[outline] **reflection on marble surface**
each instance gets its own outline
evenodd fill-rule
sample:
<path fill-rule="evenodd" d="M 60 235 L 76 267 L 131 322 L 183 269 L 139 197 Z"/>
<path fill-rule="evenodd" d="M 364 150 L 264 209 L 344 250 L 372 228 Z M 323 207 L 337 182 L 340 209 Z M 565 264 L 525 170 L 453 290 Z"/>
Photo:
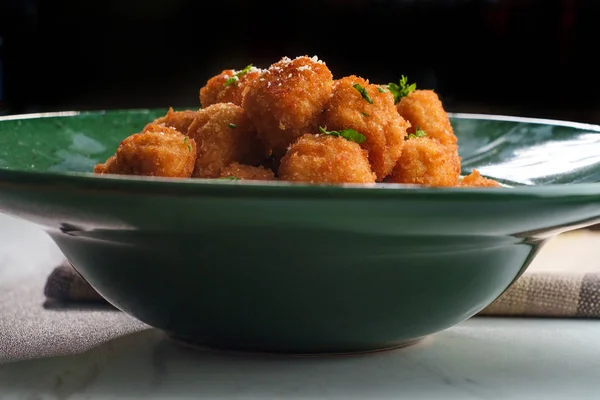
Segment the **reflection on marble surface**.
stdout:
<path fill-rule="evenodd" d="M 600 374 L 600 324 L 594 321 L 518 320 L 476 318 L 409 348 L 363 355 L 327 357 L 297 357 L 231 354 L 196 350 L 178 346 L 153 329 L 130 334 L 108 342 L 81 354 L 0 365 L 1 399 L 91 399 L 132 398 L 161 399 L 188 398 L 215 399 L 290 399 L 311 398 L 346 399 L 529 399 L 534 398 L 557 399 L 597 399 L 600 392 L 597 378 Z"/>

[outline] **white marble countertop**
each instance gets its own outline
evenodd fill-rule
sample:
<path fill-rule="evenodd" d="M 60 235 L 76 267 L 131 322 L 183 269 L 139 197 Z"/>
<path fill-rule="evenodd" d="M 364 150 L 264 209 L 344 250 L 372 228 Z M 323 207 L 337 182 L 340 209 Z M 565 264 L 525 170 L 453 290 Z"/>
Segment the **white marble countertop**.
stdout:
<path fill-rule="evenodd" d="M 291 358 L 283 356 L 244 355 L 202 351 L 177 346 L 158 332 L 117 311 L 101 309 L 58 309 L 44 306 L 42 289 L 47 274 L 55 263 L 61 260 L 61 255 L 52 242 L 37 227 L 0 215 L 0 399 L 159 399 L 190 398 L 213 399 L 542 399 L 600 399 L 600 320 L 474 318 L 406 349 L 352 356 Z"/>

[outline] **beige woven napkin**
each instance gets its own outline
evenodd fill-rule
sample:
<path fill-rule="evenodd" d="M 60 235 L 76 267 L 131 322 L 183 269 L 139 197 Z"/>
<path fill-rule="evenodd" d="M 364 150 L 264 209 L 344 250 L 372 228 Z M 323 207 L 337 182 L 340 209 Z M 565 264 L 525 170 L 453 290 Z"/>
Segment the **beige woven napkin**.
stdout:
<path fill-rule="evenodd" d="M 489 316 L 558 317 L 577 317 L 600 318 L 600 266 L 596 262 L 600 257 L 600 232 L 588 230 L 581 230 L 558 236 L 547 244 L 524 274 L 501 296 L 478 315 Z M 71 266 L 66 263 L 54 269 L 48 278 L 44 291 L 46 298 L 67 302 L 104 302 L 105 300 L 91 288 Z"/>
<path fill-rule="evenodd" d="M 558 236 L 545 246 L 525 273 L 493 303 L 478 315 L 495 316 L 566 317 L 581 317 L 600 318 L 600 249 L 600 230 L 580 230 Z"/>

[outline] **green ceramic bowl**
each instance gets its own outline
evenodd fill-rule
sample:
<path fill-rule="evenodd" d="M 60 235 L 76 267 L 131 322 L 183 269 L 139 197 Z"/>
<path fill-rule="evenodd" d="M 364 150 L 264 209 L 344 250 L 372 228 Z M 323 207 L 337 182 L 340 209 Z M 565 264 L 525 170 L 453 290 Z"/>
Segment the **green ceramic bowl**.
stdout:
<path fill-rule="evenodd" d="M 480 115 L 451 115 L 459 140 L 466 173 L 475 166 L 486 175 L 511 183 L 511 188 L 475 189 L 441 189 L 388 185 L 374 187 L 330 186 L 232 181 L 180 180 L 95 176 L 89 173 L 94 164 L 107 158 L 125 136 L 140 130 L 146 123 L 167 111 L 160 109 L 3 117 L 0 121 L 0 211 L 42 225 L 82 276 L 117 308 L 182 340 L 218 348 L 295 353 L 325 353 L 366 351 L 397 346 L 453 326 L 488 306 L 523 272 L 545 240 L 562 231 L 596 223 L 600 218 L 600 171 L 600 127 L 583 124 Z"/>

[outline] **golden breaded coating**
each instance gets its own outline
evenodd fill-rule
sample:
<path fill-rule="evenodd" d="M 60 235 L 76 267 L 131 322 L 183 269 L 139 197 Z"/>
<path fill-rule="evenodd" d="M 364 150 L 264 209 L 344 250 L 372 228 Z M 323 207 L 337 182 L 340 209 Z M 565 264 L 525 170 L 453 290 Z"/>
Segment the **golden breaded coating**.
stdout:
<path fill-rule="evenodd" d="M 414 133 L 416 129 L 421 129 L 427 132 L 427 136 L 437 140 L 441 143 L 447 145 L 454 145 L 458 142 L 447 114 L 437 94 L 431 90 L 415 90 L 400 100 L 397 105 L 397 109 L 400 115 L 410 122 L 411 126 L 407 132 Z"/>
<path fill-rule="evenodd" d="M 198 111 L 194 120 L 190 126 L 188 132 L 189 137 L 195 140 L 197 145 L 197 156 L 193 176 L 200 178 L 218 178 L 222 169 L 234 162 L 252 165 L 262 162 L 266 156 L 264 148 L 257 137 L 255 128 L 247 117 L 245 111 L 240 107 L 232 103 L 217 103 Z"/>
<path fill-rule="evenodd" d="M 199 91 L 201 107 L 205 108 L 213 104 L 230 102 L 240 106 L 242 105 L 243 92 L 249 82 L 257 78 L 263 71 L 254 67 L 246 68 L 240 71 L 229 69 L 224 70 L 219 74 L 210 78 L 205 85 Z M 248 68 L 247 72 L 244 71 Z"/>
<path fill-rule="evenodd" d="M 117 149 L 116 154 L 108 159 L 106 163 L 96 166 L 94 170 L 96 173 L 169 177 L 189 178 L 192 174 L 196 156 L 196 142 L 175 129 L 160 125 L 148 125 L 143 132 L 131 135 L 122 141 Z"/>
<path fill-rule="evenodd" d="M 103 163 L 96 164 L 93 171 L 96 174 L 102 174 L 107 173 L 107 170 L 115 168 L 112 164 L 116 163 L 116 155 L 114 155 L 110 157 Z"/>
<path fill-rule="evenodd" d="M 276 180 L 275 175 L 273 171 L 264 167 L 260 166 L 256 166 L 246 165 L 238 163 L 233 163 L 221 170 L 220 177 L 223 178 L 237 178 L 241 180 Z"/>
<path fill-rule="evenodd" d="M 460 159 L 456 146 L 450 147 L 446 146 L 433 139 L 426 137 L 421 137 L 417 138 L 411 138 L 406 141 L 401 155 L 391 175 L 386 178 L 386 182 L 424 185 L 440 187 L 451 187 L 457 185 L 460 174 Z"/>
<path fill-rule="evenodd" d="M 147 125 L 162 125 L 174 128 L 178 131 L 186 135 L 188 130 L 189 126 L 194 119 L 197 111 L 190 110 L 178 111 L 174 111 L 172 107 L 170 107 L 166 115 L 163 116 L 156 119 L 152 122 Z"/>
<path fill-rule="evenodd" d="M 396 109 L 392 94 L 380 91 L 378 85 L 370 84 L 368 80 L 352 75 L 336 80 L 332 96 L 325 109 L 322 122 L 328 130 L 340 130 L 352 128 L 368 138 L 361 145 L 368 153 L 371 166 L 379 181 L 383 180 L 393 169 L 402 151 L 407 130 L 410 124 L 399 115 Z"/>
<path fill-rule="evenodd" d="M 257 129 L 259 135 L 277 156 L 281 156 L 292 142 L 306 132 L 316 132 L 319 118 L 331 94 L 333 83 L 333 75 L 326 65 L 315 57 L 302 56 L 291 60 L 286 57 L 273 64 L 258 78 L 249 83 L 244 93 L 242 106 Z"/>
<path fill-rule="evenodd" d="M 367 151 L 361 148 L 359 144 L 341 137 L 326 135 L 305 134 L 292 144 L 281 160 L 278 177 L 282 180 L 316 183 L 374 183 L 376 178 L 371 169 L 368 159 Z"/>
<path fill-rule="evenodd" d="M 483 177 L 478 170 L 474 169 L 471 173 L 463 178 L 458 184 L 458 186 L 463 187 L 502 187 L 502 185 L 496 181 L 492 179 Z"/>
<path fill-rule="evenodd" d="M 264 70 L 250 65 L 240 70 L 226 69 L 208 79 L 199 92 L 201 106 L 199 110 L 174 111 L 171 107 L 166 114 L 146 125 L 141 132 L 124 139 L 114 155 L 94 167 L 95 174 L 126 174 L 267 181 L 276 180 L 331 184 L 373 184 L 377 182 L 400 183 L 438 187 L 503 187 L 499 182 L 484 177 L 476 170 L 461 180 L 461 159 L 458 149 L 458 141 L 447 113 L 438 95 L 432 90 L 418 90 L 403 74 L 398 82 L 385 85 L 372 84 L 368 79 L 355 75 L 341 76 L 336 80 L 326 64 L 317 58 L 304 55 L 294 58 L 283 57 Z"/>

